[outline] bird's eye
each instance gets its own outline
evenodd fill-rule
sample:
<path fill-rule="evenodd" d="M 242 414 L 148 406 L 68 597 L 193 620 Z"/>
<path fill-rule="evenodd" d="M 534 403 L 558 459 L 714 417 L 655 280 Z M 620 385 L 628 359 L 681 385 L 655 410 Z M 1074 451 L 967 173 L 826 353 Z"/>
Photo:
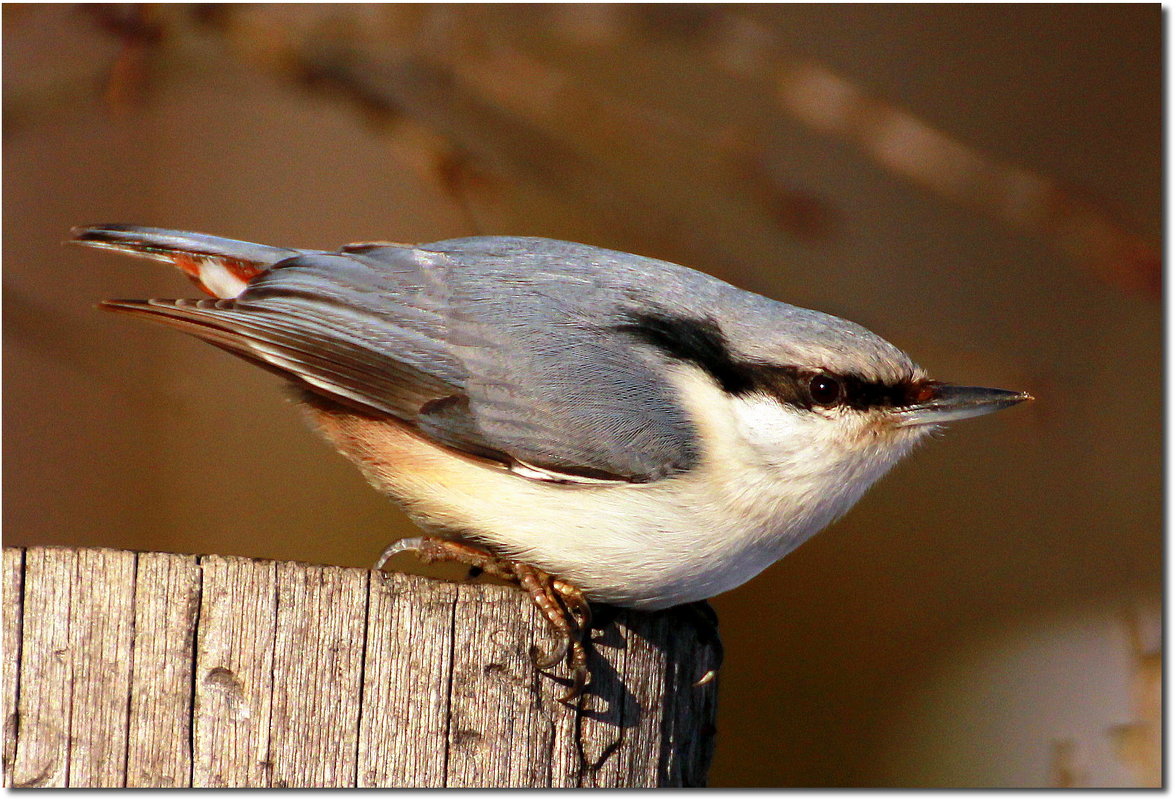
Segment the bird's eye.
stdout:
<path fill-rule="evenodd" d="M 832 406 L 838 403 L 842 396 L 842 384 L 837 378 L 824 374 L 818 374 L 811 379 L 809 385 L 809 391 L 814 403 L 821 406 Z"/>

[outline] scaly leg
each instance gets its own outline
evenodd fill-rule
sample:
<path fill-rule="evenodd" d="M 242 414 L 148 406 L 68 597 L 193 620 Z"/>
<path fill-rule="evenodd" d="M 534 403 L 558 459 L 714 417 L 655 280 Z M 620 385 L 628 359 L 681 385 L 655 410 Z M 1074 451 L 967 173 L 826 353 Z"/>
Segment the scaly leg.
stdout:
<path fill-rule="evenodd" d="M 405 538 L 389 545 L 381 555 L 374 568 L 379 572 L 392 556 L 403 551 L 414 551 L 422 562 L 453 562 L 470 566 L 474 570 L 514 583 L 524 590 L 542 613 L 560 638 L 560 643 L 550 654 L 544 655 L 532 647 L 532 659 L 537 668 L 547 669 L 567 658 L 573 675 L 570 691 L 560 700 L 571 701 L 580 695 L 588 679 L 587 656 L 584 641 L 589 632 L 591 610 L 582 592 L 567 581 L 554 577 L 539 569 L 520 561 L 498 557 L 484 550 L 459 542 L 433 537 Z"/>

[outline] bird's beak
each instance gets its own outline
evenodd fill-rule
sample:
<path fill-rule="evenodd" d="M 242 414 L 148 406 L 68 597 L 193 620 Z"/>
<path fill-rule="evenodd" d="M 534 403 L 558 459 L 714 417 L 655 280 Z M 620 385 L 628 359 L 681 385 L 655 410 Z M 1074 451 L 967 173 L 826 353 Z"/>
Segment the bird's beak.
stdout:
<path fill-rule="evenodd" d="M 1029 393 L 990 388 L 957 386 L 946 384 L 933 384 L 928 387 L 930 391 L 927 400 L 895 410 L 895 423 L 902 427 L 940 424 L 987 414 L 1033 398 Z"/>

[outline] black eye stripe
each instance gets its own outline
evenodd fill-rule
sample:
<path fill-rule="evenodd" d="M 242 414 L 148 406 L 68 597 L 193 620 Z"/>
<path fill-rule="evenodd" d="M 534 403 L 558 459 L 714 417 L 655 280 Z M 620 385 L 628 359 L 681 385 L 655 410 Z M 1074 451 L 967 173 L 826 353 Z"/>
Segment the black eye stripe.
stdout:
<path fill-rule="evenodd" d="M 926 382 L 912 380 L 893 383 L 870 381 L 851 375 L 840 375 L 826 371 L 816 371 L 793 367 L 764 367 L 761 380 L 757 382 L 757 390 L 767 392 L 781 401 L 802 408 L 810 409 L 816 406 L 838 406 L 861 410 L 881 408 L 893 408 L 910 405 L 920 389 Z M 839 383 L 839 395 L 832 404 L 830 396 L 814 392 L 814 382 L 819 376 Z"/>
<path fill-rule="evenodd" d="M 640 312 L 634 311 L 628 315 L 627 321 L 617 326 L 617 330 L 655 347 L 672 359 L 694 363 L 713 377 L 724 390 L 732 394 L 744 394 L 755 389 L 761 370 L 756 366 L 737 361 L 732 356 L 720 328 L 714 321 L 689 318 L 663 313 Z"/>
<path fill-rule="evenodd" d="M 741 361 L 733 357 L 716 322 L 646 311 L 632 311 L 616 329 L 657 348 L 669 358 L 694 363 L 711 375 L 723 390 L 733 395 L 743 396 L 755 393 L 767 393 L 784 403 L 806 409 L 835 406 L 860 410 L 898 407 L 914 403 L 930 382 L 912 379 L 893 383 L 885 383 L 827 371 L 785 366 L 773 366 Z M 822 375 L 839 386 L 836 398 L 820 389 L 814 394 L 813 380 Z"/>

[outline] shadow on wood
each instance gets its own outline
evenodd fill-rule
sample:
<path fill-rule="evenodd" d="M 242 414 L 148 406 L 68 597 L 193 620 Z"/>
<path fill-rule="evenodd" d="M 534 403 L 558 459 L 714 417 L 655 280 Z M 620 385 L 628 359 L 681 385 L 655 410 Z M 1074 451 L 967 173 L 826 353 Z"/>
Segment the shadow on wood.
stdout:
<path fill-rule="evenodd" d="M 576 787 L 696 786 L 704 784 L 713 744 L 717 684 L 693 686 L 713 658 L 688 614 L 673 610 L 652 615 L 625 611 L 595 633 L 591 655 L 592 683 L 577 706 L 558 702 L 567 685 L 531 666 L 529 648 L 548 631 L 524 594 L 505 586 L 448 583 L 399 574 L 232 557 L 139 553 L 105 549 L 7 548 L 4 552 L 4 765 L 6 786 L 75 787 Z"/>

